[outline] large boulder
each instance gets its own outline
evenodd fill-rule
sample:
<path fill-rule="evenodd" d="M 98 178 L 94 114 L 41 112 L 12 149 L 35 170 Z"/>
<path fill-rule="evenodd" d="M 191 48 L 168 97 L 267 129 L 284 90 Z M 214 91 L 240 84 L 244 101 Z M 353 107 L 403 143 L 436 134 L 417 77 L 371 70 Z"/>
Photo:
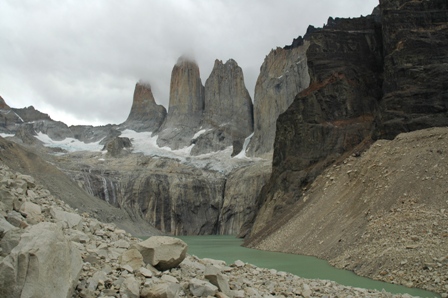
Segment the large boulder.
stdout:
<path fill-rule="evenodd" d="M 188 246 L 185 242 L 180 239 L 172 237 L 164 236 L 154 236 L 133 246 L 142 254 L 144 262 L 153 266 L 160 271 L 164 271 L 173 268 L 177 266 L 183 261 L 186 256 Z"/>
<path fill-rule="evenodd" d="M 22 236 L 19 243 L 11 252 L 11 253 L 0 262 L 0 296 L 5 298 L 14 297 L 71 297 L 79 275 L 82 268 L 82 259 L 79 251 L 74 245 L 65 238 L 60 227 L 52 223 L 45 222 L 33 226 L 26 232 Z"/>

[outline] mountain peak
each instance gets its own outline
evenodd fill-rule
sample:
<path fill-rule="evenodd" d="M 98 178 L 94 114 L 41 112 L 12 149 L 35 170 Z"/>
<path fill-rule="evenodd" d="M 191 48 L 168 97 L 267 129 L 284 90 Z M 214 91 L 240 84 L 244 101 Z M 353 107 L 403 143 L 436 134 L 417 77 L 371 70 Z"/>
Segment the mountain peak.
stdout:
<path fill-rule="evenodd" d="M 130 113 L 127 119 L 123 124 L 124 126 L 137 131 L 156 131 L 160 127 L 164 120 L 166 116 L 166 109 L 162 106 L 156 104 L 149 82 L 139 81 L 135 86 L 133 101 Z"/>
<path fill-rule="evenodd" d="M 0 95 L 0 109 L 10 109 L 10 108 L 6 103 L 2 97 Z"/>

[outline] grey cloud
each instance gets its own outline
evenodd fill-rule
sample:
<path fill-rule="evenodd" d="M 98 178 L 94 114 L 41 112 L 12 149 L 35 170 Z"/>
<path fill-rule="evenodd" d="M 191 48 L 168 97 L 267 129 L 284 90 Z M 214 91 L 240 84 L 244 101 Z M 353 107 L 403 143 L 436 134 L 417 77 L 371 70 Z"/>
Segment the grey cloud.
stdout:
<path fill-rule="evenodd" d="M 120 1 L 116 0 L 78 1 L 48 0 L 36 1 L 3 0 L 0 6 L 0 59 L 0 94 L 11 106 L 20 107 L 32 105 L 56 119 L 71 123 L 118 123 L 125 120 L 130 109 L 135 83 L 141 79 L 150 82 L 157 102 L 167 106 L 169 97 L 169 83 L 172 68 L 181 54 L 193 55 L 200 66 L 202 82 L 206 80 L 210 73 L 215 59 L 226 61 L 233 57 L 243 69 L 247 88 L 252 95 L 258 72 L 264 58 L 272 48 L 290 44 L 293 38 L 304 34 L 308 25 L 322 26 L 329 16 L 354 17 L 368 14 L 378 4 L 378 0 L 310 1 L 284 0 L 280 1 L 262 0 L 188 0 Z M 57 119 L 61 114 L 65 119 Z"/>

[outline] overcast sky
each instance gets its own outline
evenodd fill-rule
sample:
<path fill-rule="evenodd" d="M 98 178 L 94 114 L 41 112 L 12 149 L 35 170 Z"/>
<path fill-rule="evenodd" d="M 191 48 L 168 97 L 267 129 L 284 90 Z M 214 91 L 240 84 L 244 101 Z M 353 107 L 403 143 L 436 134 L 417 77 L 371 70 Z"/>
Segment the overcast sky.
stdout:
<path fill-rule="evenodd" d="M 171 71 L 179 56 L 186 54 L 194 57 L 199 66 L 203 85 L 211 72 L 215 59 L 226 61 L 232 57 L 243 70 L 246 86 L 252 96 L 259 69 L 265 57 L 271 49 L 289 44 L 299 35 L 304 35 L 308 26 L 322 27 L 329 17 L 357 17 L 370 14 L 379 1 L 377 0 L 214 0 L 0 0 L 0 94 L 9 105 L 16 108 L 32 106 L 56 119 L 69 124 L 84 124 L 103 125 L 109 123 L 117 124 L 126 120 L 131 107 L 134 87 L 137 81 L 142 80 L 150 83 L 157 103 L 168 107 L 170 77 Z"/>

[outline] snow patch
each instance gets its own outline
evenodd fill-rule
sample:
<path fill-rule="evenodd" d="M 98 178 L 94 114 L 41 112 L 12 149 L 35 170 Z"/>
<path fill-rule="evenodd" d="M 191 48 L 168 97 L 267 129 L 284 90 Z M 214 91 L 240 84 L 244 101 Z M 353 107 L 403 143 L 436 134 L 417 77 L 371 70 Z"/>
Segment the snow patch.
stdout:
<path fill-rule="evenodd" d="M 69 152 L 84 151 L 100 152 L 102 149 L 104 145 L 99 145 L 100 141 L 93 143 L 85 143 L 73 138 L 67 138 L 63 140 L 59 141 L 52 140 L 49 136 L 41 132 L 38 132 L 36 138 L 42 142 L 46 147 L 51 147 L 55 148 L 58 147 L 63 149 Z"/>
<path fill-rule="evenodd" d="M 9 137 L 13 137 L 14 135 L 14 134 L 0 133 L 0 136 L 4 138 Z"/>
<path fill-rule="evenodd" d="M 195 134 L 192 138 L 193 139 L 195 139 L 201 135 L 207 132 L 208 131 L 212 130 L 210 129 L 204 129 L 200 130 L 197 132 Z"/>
<path fill-rule="evenodd" d="M 18 114 L 14 112 L 14 113 L 23 124 L 25 122 Z"/>
<path fill-rule="evenodd" d="M 249 144 L 252 137 L 253 137 L 254 133 L 250 134 L 245 140 L 243 144 L 243 148 L 239 154 L 235 156 L 234 157 L 234 158 L 241 159 L 249 159 L 246 155 L 247 148 Z"/>

